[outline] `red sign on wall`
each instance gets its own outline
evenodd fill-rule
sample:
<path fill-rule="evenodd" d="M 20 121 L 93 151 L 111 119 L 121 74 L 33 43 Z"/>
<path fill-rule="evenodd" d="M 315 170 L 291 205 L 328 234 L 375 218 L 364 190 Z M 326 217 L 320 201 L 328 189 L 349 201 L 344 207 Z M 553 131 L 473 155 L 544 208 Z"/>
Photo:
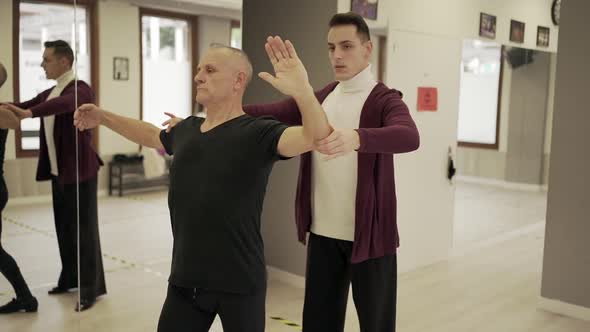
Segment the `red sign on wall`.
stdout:
<path fill-rule="evenodd" d="M 433 87 L 418 87 L 417 111 L 431 111 L 433 112 L 437 111 L 437 88 Z"/>

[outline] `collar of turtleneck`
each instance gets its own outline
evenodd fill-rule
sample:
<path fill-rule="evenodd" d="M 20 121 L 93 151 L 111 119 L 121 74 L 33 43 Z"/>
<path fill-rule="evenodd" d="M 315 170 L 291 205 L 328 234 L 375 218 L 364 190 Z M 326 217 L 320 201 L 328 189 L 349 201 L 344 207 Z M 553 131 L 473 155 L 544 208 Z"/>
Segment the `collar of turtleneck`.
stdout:
<path fill-rule="evenodd" d="M 371 68 L 371 63 L 366 68 L 350 79 L 344 81 L 340 81 L 340 90 L 344 93 L 351 93 L 360 91 L 366 89 L 373 86 L 375 82 L 375 79 L 372 73 Z"/>

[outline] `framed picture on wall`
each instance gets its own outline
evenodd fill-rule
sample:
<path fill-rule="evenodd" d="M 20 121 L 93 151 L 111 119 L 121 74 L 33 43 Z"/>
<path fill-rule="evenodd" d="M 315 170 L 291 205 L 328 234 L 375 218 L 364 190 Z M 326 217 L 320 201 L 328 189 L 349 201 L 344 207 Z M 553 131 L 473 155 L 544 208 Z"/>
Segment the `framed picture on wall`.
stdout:
<path fill-rule="evenodd" d="M 129 59 L 125 57 L 114 57 L 113 60 L 113 79 L 116 80 L 128 80 L 129 78 Z"/>
<path fill-rule="evenodd" d="M 511 20 L 510 31 L 510 41 L 511 41 L 519 43 L 523 43 L 524 41 L 525 27 L 525 23 L 523 22 L 518 21 L 514 20 Z"/>
<path fill-rule="evenodd" d="M 549 47 L 550 29 L 549 27 L 538 26 L 537 33 L 537 43 L 536 41 L 537 46 L 542 47 Z"/>
<path fill-rule="evenodd" d="M 377 20 L 377 16 L 378 0 L 351 0 L 351 11 L 358 14 L 367 19 L 373 20 Z"/>
<path fill-rule="evenodd" d="M 495 39 L 496 33 L 496 16 L 484 13 L 480 13 L 479 36 L 492 39 Z"/>

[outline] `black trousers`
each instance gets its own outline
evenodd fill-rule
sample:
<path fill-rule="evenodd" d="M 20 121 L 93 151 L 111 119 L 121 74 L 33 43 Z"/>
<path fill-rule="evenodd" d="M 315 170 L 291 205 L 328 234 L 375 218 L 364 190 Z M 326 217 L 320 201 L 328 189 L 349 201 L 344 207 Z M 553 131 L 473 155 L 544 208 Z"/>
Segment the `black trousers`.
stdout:
<path fill-rule="evenodd" d="M 16 297 L 20 299 L 27 299 L 33 296 L 32 295 L 23 277 L 17 264 L 11 255 L 6 252 L 2 246 L 0 240 L 0 271 L 6 278 L 12 286 L 16 294 Z M 8 200 L 8 194 L 3 177 L 0 177 L 0 239 L 1 241 L 2 225 L 2 212 Z"/>
<path fill-rule="evenodd" d="M 252 295 L 233 294 L 192 288 L 186 288 L 169 284 L 166 299 L 161 312 L 158 327 L 158 332 L 208 332 L 217 314 L 220 316 L 224 332 L 263 332 L 265 327 L 265 307 L 266 289 L 263 289 Z"/>
<path fill-rule="evenodd" d="M 360 332 L 394 332 L 396 316 L 397 276 L 397 265 L 396 254 L 366 261 L 356 264 L 351 264 L 352 242 L 325 237 L 310 233 L 308 245 L 305 298 L 303 314 L 303 332 L 340 332 L 344 331 L 345 316 L 348 299 L 349 287 L 352 282 L 353 298 L 359 320 Z"/>
<path fill-rule="evenodd" d="M 79 183 L 80 231 L 80 295 L 82 299 L 92 300 L 101 295 L 106 294 L 106 289 L 99 234 L 97 204 L 97 179 L 92 179 Z M 64 288 L 77 288 L 77 245 L 78 241 L 77 224 L 76 184 L 61 185 L 55 177 L 52 181 L 53 207 L 56 231 L 62 267 L 57 286 Z"/>

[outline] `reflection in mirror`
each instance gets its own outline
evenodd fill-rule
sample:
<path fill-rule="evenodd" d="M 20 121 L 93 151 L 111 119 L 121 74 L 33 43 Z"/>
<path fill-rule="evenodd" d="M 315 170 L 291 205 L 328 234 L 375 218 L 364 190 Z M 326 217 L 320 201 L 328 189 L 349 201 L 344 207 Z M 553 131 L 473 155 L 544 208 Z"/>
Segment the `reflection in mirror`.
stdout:
<path fill-rule="evenodd" d="M 36 3 L 21 2 L 19 8 L 19 31 L 20 35 L 19 46 L 19 92 L 20 100 L 25 101 L 31 99 L 47 89 L 55 85 L 55 80 L 47 78 L 41 64 L 44 48 L 43 43 L 47 41 L 60 40 L 67 41 L 71 44 L 75 37 L 73 28 L 77 29 L 76 47 L 77 51 L 78 73 L 79 79 L 90 82 L 89 49 L 89 42 L 87 36 L 87 19 L 85 7 L 77 8 L 77 25 L 72 24 L 74 13 L 74 7 L 69 5 L 46 3 Z M 40 118 L 28 118 L 21 122 L 20 146 L 16 148 L 21 152 L 29 154 L 39 150 L 39 140 Z"/>
<path fill-rule="evenodd" d="M 465 248 L 479 241 L 486 240 L 538 223 L 545 218 L 546 202 L 546 193 L 543 189 L 547 184 L 548 165 L 550 146 L 556 55 L 551 53 L 501 45 L 477 40 L 464 40 L 463 45 L 460 88 L 460 105 L 458 127 L 457 170 L 454 239 L 456 247 Z"/>
<path fill-rule="evenodd" d="M 81 312 L 93 307 L 98 297 L 106 295 L 106 286 L 100 241 L 98 218 L 97 189 L 98 172 L 102 162 L 93 145 L 92 131 L 78 131 L 74 126 L 73 112 L 82 104 L 97 103 L 95 91 L 90 85 L 90 81 L 85 81 L 78 76 L 78 72 L 85 72 L 89 70 L 86 21 L 88 16 L 88 11 L 80 7 L 75 0 L 74 16 L 75 20 L 72 41 L 73 50 L 76 56 L 73 69 L 72 81 L 67 84 L 72 84 L 74 101 L 73 107 L 68 106 L 63 126 L 59 128 L 64 139 L 59 152 L 69 156 L 68 161 L 74 155 L 75 169 L 67 169 L 67 166 L 59 168 L 61 173 L 63 169 L 63 183 L 58 190 L 64 190 L 53 197 L 55 201 L 59 197 L 65 205 L 60 211 L 65 215 L 69 215 L 62 220 L 69 223 L 72 215 L 77 226 L 75 240 L 77 253 L 75 266 L 77 270 L 78 297 L 75 311 Z M 69 135 L 74 135 L 74 140 L 67 140 Z M 58 77 L 58 88 L 61 83 Z M 86 18 L 78 21 L 78 17 Z M 69 163 L 65 160 L 62 165 Z M 58 282 L 58 288 L 62 288 Z"/>
<path fill-rule="evenodd" d="M 13 198 L 2 212 L 2 248 L 11 253 L 20 269 L 2 254 L 2 272 L 8 280 L 0 278 L 0 301 L 4 304 L 15 298 L 11 306 L 3 307 L 0 312 L 31 311 L 42 311 L 48 315 L 7 315 L 2 318 L 2 331 L 42 330 L 47 331 L 78 331 L 79 316 L 74 312 L 90 308 L 97 297 L 105 293 L 96 214 L 96 181 L 100 160 L 91 145 L 91 132 L 78 134 L 73 125 L 73 114 L 76 104 L 94 102 L 94 90 L 89 86 L 91 70 L 89 20 L 94 1 L 83 1 L 89 5 L 76 6 L 73 0 L 48 1 L 4 0 L 0 6 L 0 33 L 10 32 L 13 49 L 7 52 L 0 50 L 0 60 L 8 69 L 11 92 L 5 86 L 0 87 L 0 102 L 10 102 L 0 107 L 1 116 L 13 114 L 16 124 L 8 123 L 0 117 L 2 128 L 15 128 L 15 135 L 8 134 L 8 145 L 4 129 L 0 136 L 2 157 L 6 156 L 4 171 L 7 190 Z M 20 271 L 28 284 L 28 288 L 38 301 L 33 300 L 20 277 L 14 277 Z M 41 200 L 31 200 L 24 196 L 43 196 Z M 64 318 L 59 320 L 49 319 L 57 316 Z"/>

